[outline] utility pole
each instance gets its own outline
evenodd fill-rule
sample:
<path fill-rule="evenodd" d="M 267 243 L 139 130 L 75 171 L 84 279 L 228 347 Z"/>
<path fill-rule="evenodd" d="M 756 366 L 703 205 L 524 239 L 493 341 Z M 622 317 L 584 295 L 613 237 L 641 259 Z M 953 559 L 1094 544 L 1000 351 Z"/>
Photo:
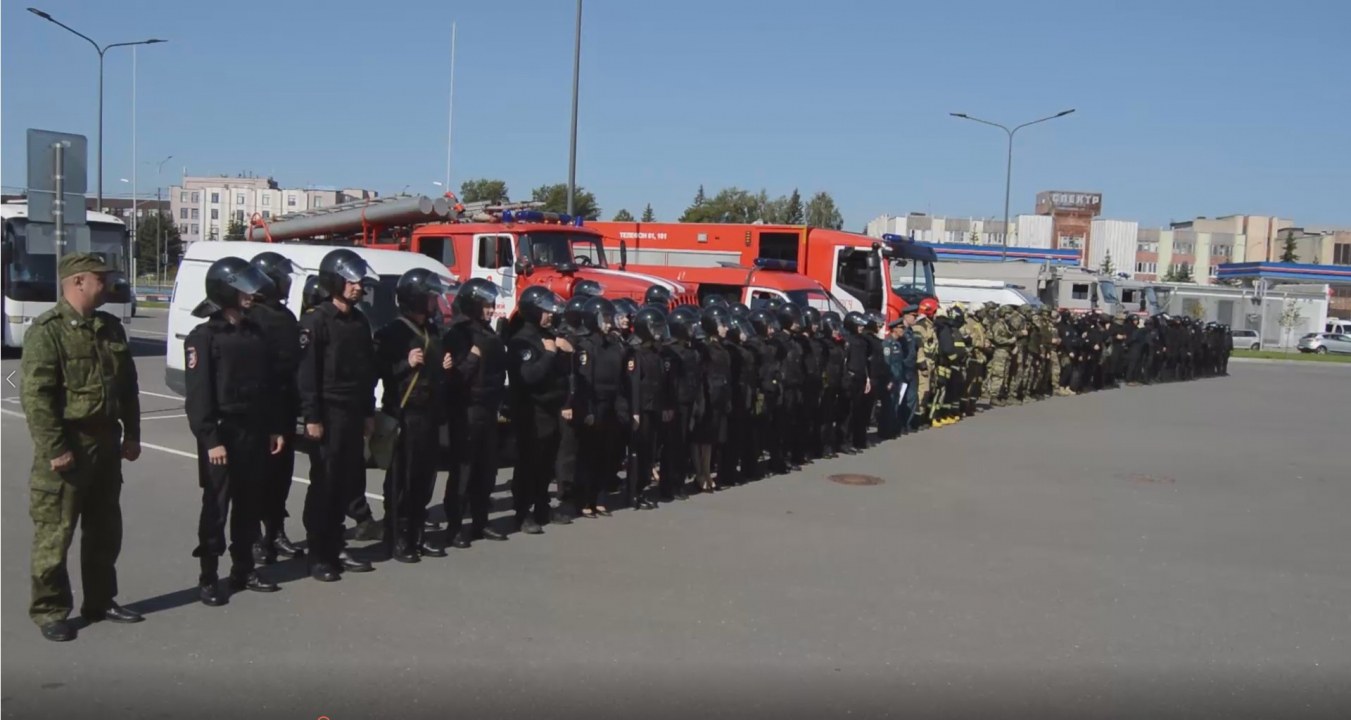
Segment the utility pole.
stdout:
<path fill-rule="evenodd" d="M 582 9 L 582 0 L 577 0 L 572 97 L 569 173 L 567 197 L 567 214 L 571 215 L 575 214 L 576 168 L 577 127 L 578 123 L 578 102 Z"/>

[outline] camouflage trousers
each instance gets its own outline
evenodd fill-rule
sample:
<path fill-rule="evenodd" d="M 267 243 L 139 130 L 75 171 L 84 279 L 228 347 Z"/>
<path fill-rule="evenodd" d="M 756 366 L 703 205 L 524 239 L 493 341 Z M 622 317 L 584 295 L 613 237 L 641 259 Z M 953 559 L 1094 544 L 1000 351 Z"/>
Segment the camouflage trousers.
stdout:
<path fill-rule="evenodd" d="M 81 528 L 80 560 L 84 599 L 82 610 L 89 614 L 107 610 L 117 593 L 116 561 L 120 553 L 122 534 L 120 495 L 122 484 L 120 427 L 115 425 L 90 433 L 67 432 L 67 438 L 75 457 L 75 467 L 63 473 L 53 472 L 46 458 L 35 457 L 30 479 L 30 513 L 34 526 L 31 560 L 31 587 L 30 616 L 37 625 L 68 618 L 73 609 L 73 596 L 67 568 L 67 556 L 77 525 Z"/>
<path fill-rule="evenodd" d="M 916 396 L 916 401 L 917 405 L 915 414 L 917 418 L 927 416 L 930 400 L 929 394 L 931 389 L 931 371 L 921 371 L 917 373 L 918 392 Z"/>
<path fill-rule="evenodd" d="M 1022 400 L 1025 396 L 1031 383 L 1030 371 L 1033 358 L 1026 350 L 1021 348 L 1014 352 L 1013 370 L 1008 395 L 1010 399 Z"/>
<path fill-rule="evenodd" d="M 987 368 L 987 376 L 983 388 L 986 395 L 993 401 L 1001 402 L 1007 398 L 1010 389 L 1012 364 L 1013 355 L 1010 348 L 995 348 Z"/>

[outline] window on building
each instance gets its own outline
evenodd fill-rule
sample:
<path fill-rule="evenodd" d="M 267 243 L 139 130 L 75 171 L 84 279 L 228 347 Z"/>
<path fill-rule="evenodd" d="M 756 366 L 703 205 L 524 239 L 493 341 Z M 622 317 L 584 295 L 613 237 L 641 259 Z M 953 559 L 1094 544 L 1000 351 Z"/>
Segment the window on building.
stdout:
<path fill-rule="evenodd" d="M 1174 247 L 1174 254 L 1181 255 L 1192 255 L 1194 251 L 1194 247 L 1193 243 L 1187 243 L 1176 243 Z"/>
<path fill-rule="evenodd" d="M 1342 265 L 1351 265 L 1351 243 L 1338 243 L 1334 245 L 1333 264 Z"/>
<path fill-rule="evenodd" d="M 243 223 L 245 218 L 245 212 L 242 210 L 236 210 L 233 214 L 234 220 L 238 222 Z"/>
<path fill-rule="evenodd" d="M 271 195 L 265 194 L 262 198 L 262 205 L 266 206 L 270 206 Z"/>
<path fill-rule="evenodd" d="M 1137 262 L 1135 266 L 1135 272 L 1143 274 L 1157 274 L 1157 263 L 1153 262 Z"/>
<path fill-rule="evenodd" d="M 185 203 L 189 201 L 189 194 L 185 190 L 180 193 L 180 202 Z"/>
<path fill-rule="evenodd" d="M 213 192 L 211 195 L 211 203 L 216 204 L 220 203 L 220 197 L 219 193 Z"/>
<path fill-rule="evenodd" d="M 200 201 L 200 194 L 194 191 L 191 195 L 191 202 L 195 204 Z"/>
<path fill-rule="evenodd" d="M 314 208 L 319 208 L 323 207 L 323 199 L 319 197 L 315 197 L 312 204 Z"/>
<path fill-rule="evenodd" d="M 190 211 L 191 215 L 191 219 L 199 219 L 199 209 L 193 207 Z"/>
<path fill-rule="evenodd" d="M 188 224 L 179 224 L 179 231 L 182 236 L 188 234 L 189 226 Z"/>
<path fill-rule="evenodd" d="M 199 224 L 192 224 L 190 232 L 191 235 L 199 235 Z"/>
<path fill-rule="evenodd" d="M 296 204 L 296 197 L 293 195 L 288 195 L 287 199 L 287 203 L 288 207 L 294 207 Z"/>
<path fill-rule="evenodd" d="M 1232 253 L 1232 246 L 1226 245 L 1213 245 L 1211 248 L 1211 257 L 1229 257 Z"/>
<path fill-rule="evenodd" d="M 189 209 L 185 207 L 180 209 L 180 216 L 179 214 L 180 219 L 188 219 L 189 215 Z"/>
<path fill-rule="evenodd" d="M 245 205 L 245 196 L 242 192 L 236 195 L 236 205 Z"/>
<path fill-rule="evenodd" d="M 266 219 L 270 218 L 270 211 L 264 209 L 261 213 L 262 218 Z"/>
<path fill-rule="evenodd" d="M 136 215 L 138 218 L 143 217 L 144 217 L 144 209 L 139 207 L 136 211 Z"/>
<path fill-rule="evenodd" d="M 212 220 L 219 220 L 219 210 L 215 208 L 210 210 Z"/>
<path fill-rule="evenodd" d="M 1158 242 L 1141 242 L 1137 244 L 1137 252 L 1157 253 L 1158 249 Z"/>
<path fill-rule="evenodd" d="M 1073 283 L 1071 287 L 1071 294 L 1073 299 L 1078 300 L 1089 300 L 1089 289 L 1090 287 L 1088 283 Z"/>

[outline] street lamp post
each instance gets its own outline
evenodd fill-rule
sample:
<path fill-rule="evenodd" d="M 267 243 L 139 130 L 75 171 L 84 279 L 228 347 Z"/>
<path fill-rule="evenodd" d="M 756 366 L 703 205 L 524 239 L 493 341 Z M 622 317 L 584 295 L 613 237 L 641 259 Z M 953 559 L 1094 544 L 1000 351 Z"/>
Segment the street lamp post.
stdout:
<path fill-rule="evenodd" d="M 116 47 L 126 47 L 162 43 L 167 41 L 162 39 L 154 38 L 141 41 L 116 43 L 101 46 L 92 39 L 55 19 L 49 14 L 35 8 L 29 7 L 29 12 L 60 27 L 85 40 L 91 44 L 99 55 L 98 135 L 97 172 L 97 210 L 102 211 L 103 149 L 103 120 L 104 58 L 107 51 Z"/>
<path fill-rule="evenodd" d="M 1001 261 L 1006 261 L 1007 253 L 1009 229 L 1009 213 L 1011 186 L 1011 175 L 1013 144 L 1014 135 L 1019 130 L 1025 127 L 1066 116 L 1075 112 L 1073 108 L 1053 115 L 1019 125 L 1011 129 L 1001 124 L 974 117 L 964 113 L 949 113 L 954 117 L 965 119 L 1000 128 L 1005 131 L 1008 137 L 1008 148 L 1006 174 L 1006 188 L 1004 208 L 1003 241 L 1001 255 Z"/>
<path fill-rule="evenodd" d="M 574 52 L 574 71 L 573 76 L 569 171 L 567 195 L 567 213 L 571 215 L 575 214 L 576 162 L 577 129 L 578 119 L 578 99 L 581 33 L 582 17 L 582 0 L 577 0 L 575 41 Z"/>

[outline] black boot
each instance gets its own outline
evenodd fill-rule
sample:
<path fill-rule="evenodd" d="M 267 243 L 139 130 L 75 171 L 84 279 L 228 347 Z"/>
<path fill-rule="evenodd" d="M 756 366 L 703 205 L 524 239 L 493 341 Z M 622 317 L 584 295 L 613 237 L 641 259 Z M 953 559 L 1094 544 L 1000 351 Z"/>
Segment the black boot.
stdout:
<path fill-rule="evenodd" d="M 255 571 L 250 571 L 245 574 L 232 574 L 229 579 L 230 589 L 234 592 L 250 591 L 264 593 L 270 593 L 279 591 L 280 587 L 264 578 Z"/>
<path fill-rule="evenodd" d="M 285 557 L 296 558 L 300 558 L 305 556 L 305 551 L 294 544 L 288 537 L 284 529 L 278 529 L 275 539 L 272 544 L 276 553 Z"/>
<path fill-rule="evenodd" d="M 255 565 L 262 566 L 273 564 L 277 561 L 277 553 L 274 546 L 264 537 L 255 544 L 252 549 L 252 554 Z"/>
<path fill-rule="evenodd" d="M 438 544 L 434 543 L 427 538 L 424 531 L 419 533 L 419 537 L 416 546 L 417 552 L 422 556 L 442 558 L 447 556 L 446 550 Z"/>
<path fill-rule="evenodd" d="M 218 574 L 219 558 L 215 556 L 200 557 L 199 594 L 199 599 L 205 606 L 216 607 L 226 604 L 227 596 L 220 591 Z"/>
<path fill-rule="evenodd" d="M 391 551 L 391 557 L 398 562 L 410 564 L 420 562 L 420 558 L 417 549 L 417 543 L 410 528 L 405 525 L 392 532 L 393 536 Z"/>
<path fill-rule="evenodd" d="M 369 572 L 374 569 L 370 563 L 354 557 L 345 549 L 339 552 L 338 559 L 338 563 L 343 571 L 359 573 Z"/>

